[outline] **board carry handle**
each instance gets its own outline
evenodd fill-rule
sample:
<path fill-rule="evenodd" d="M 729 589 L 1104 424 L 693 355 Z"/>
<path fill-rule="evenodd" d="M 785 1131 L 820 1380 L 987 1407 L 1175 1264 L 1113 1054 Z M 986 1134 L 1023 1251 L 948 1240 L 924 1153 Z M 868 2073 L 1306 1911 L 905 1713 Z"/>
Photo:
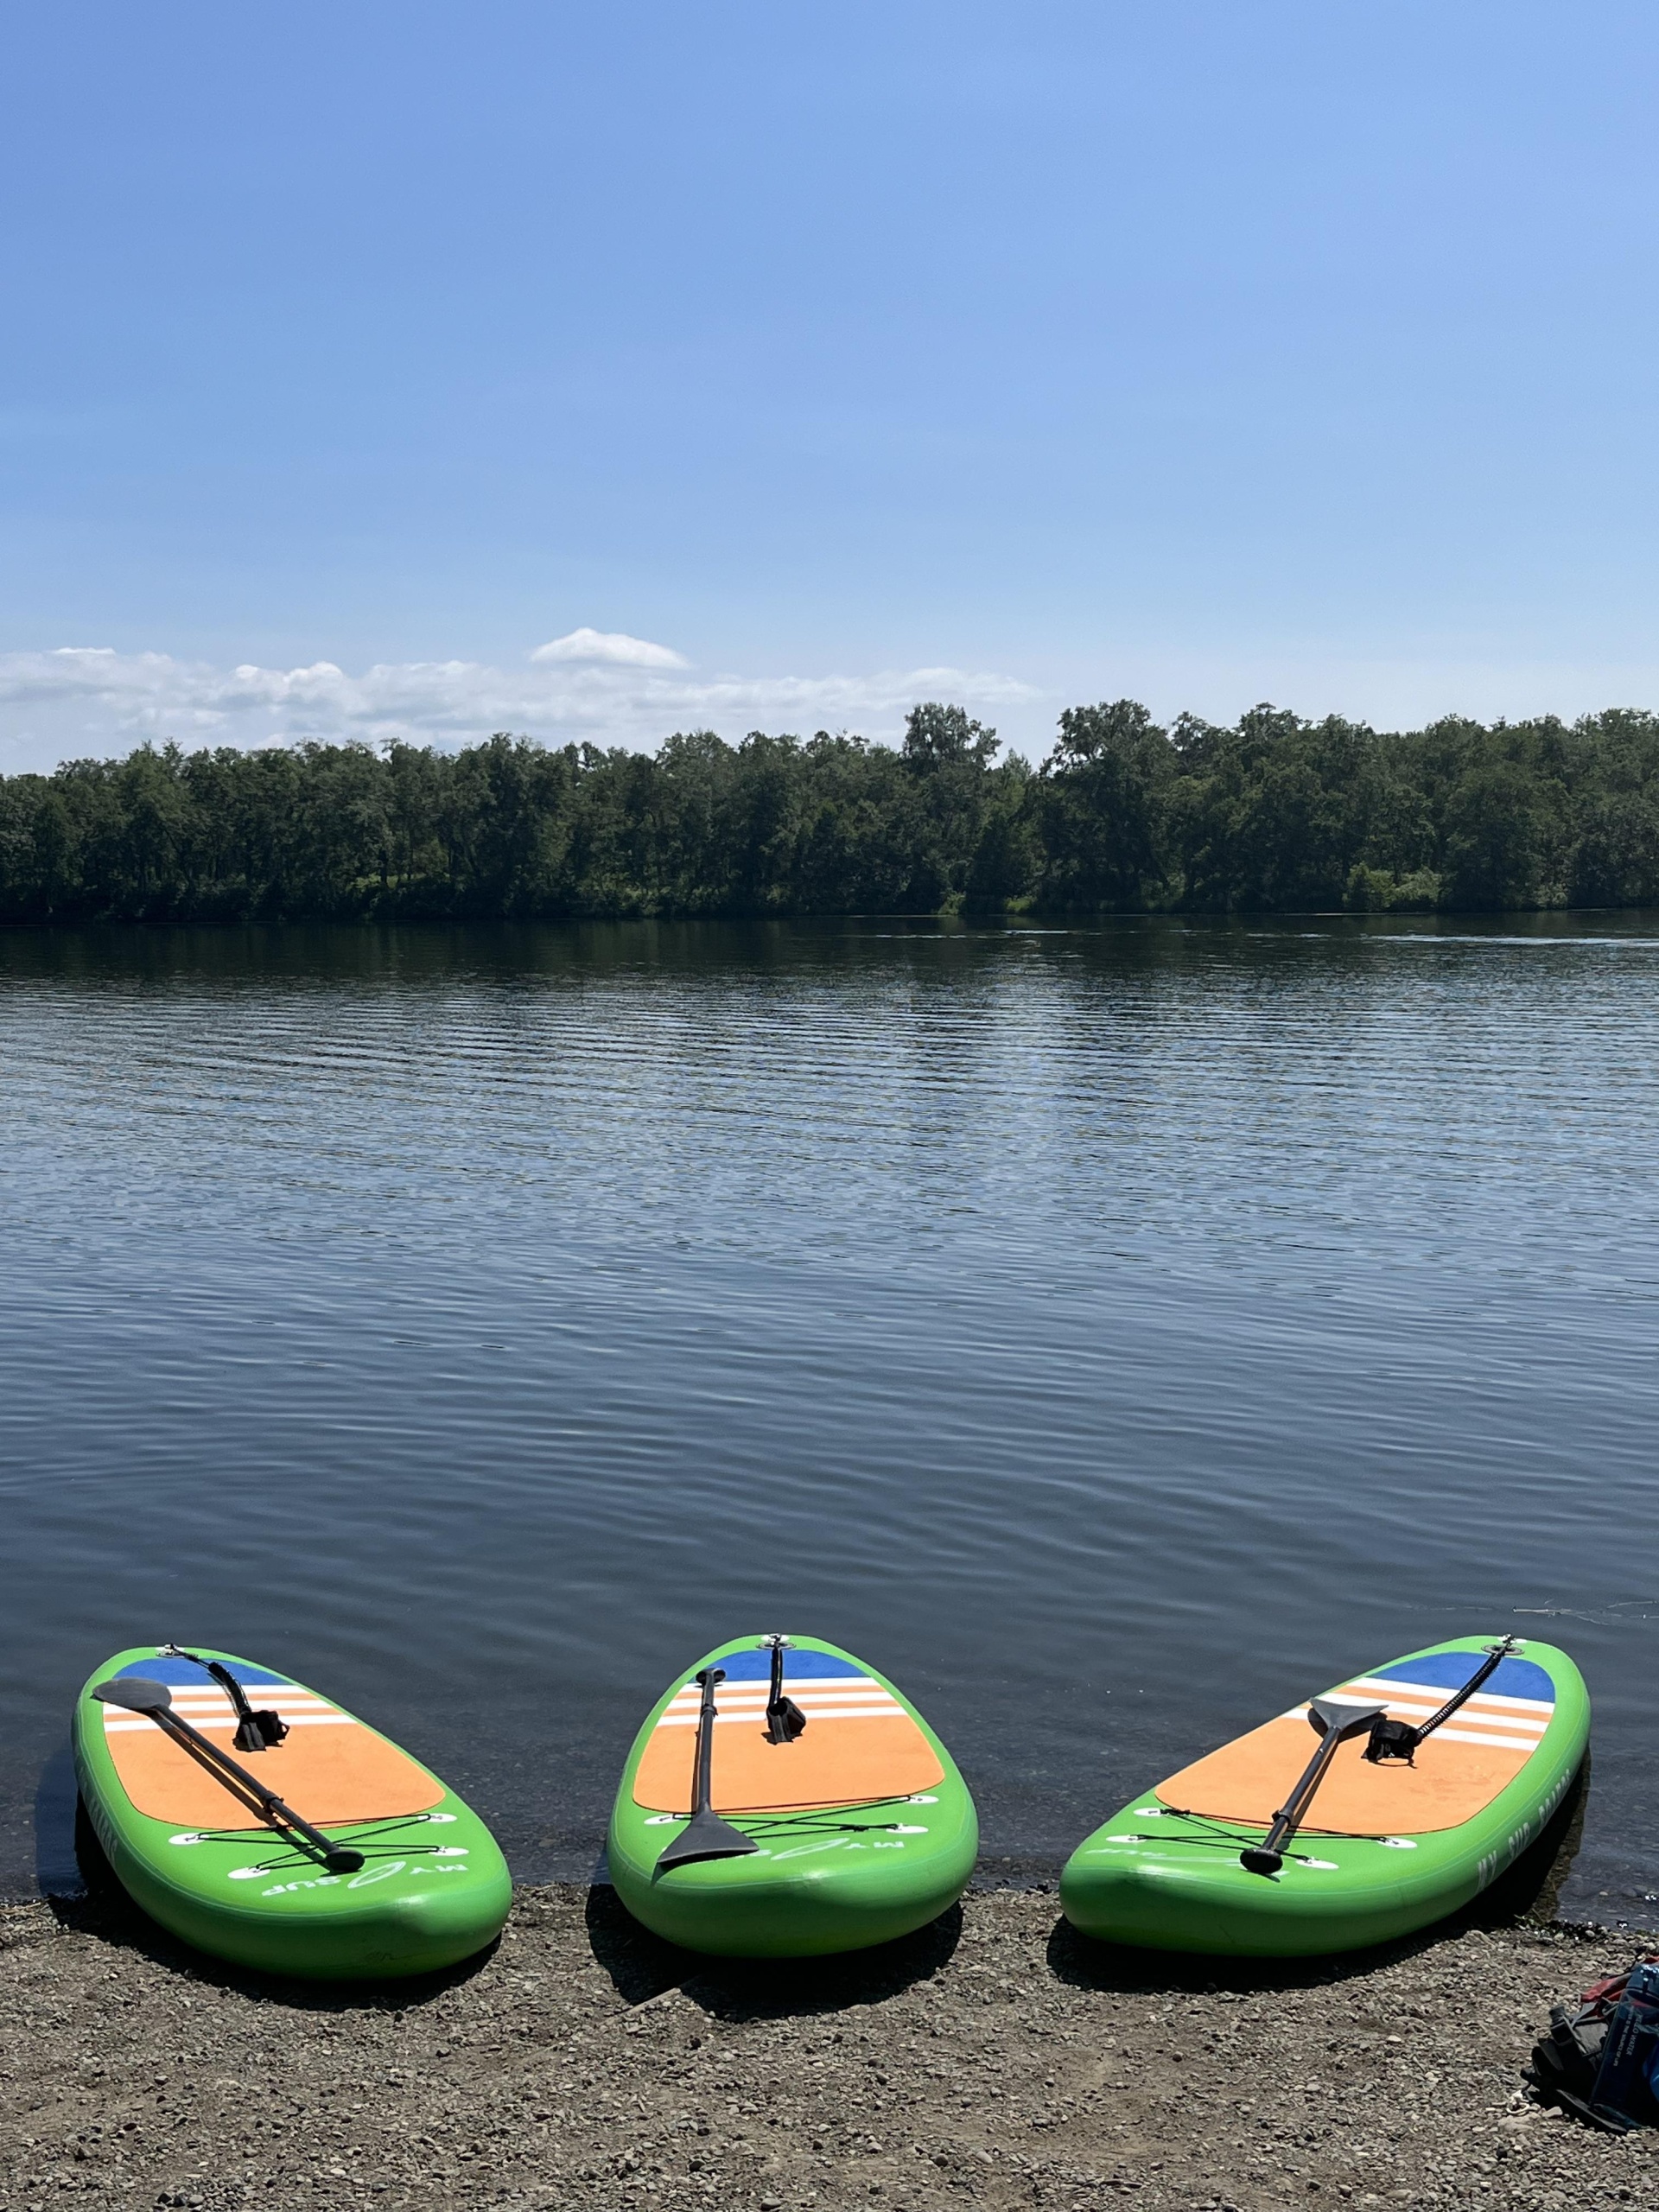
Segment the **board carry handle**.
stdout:
<path fill-rule="evenodd" d="M 231 1793 L 246 1792 L 273 1826 L 299 1837 L 316 1853 L 331 1873 L 357 1872 L 365 1863 L 362 1853 L 335 1844 L 171 1707 L 171 1692 L 166 1684 L 139 1677 L 118 1676 L 94 1686 L 91 1694 L 105 1702 L 148 1715 L 174 1740 L 195 1756 Z"/>
<path fill-rule="evenodd" d="M 716 1686 L 726 1679 L 724 1669 L 713 1667 L 700 1670 L 695 1678 L 701 1688 L 695 1791 L 691 1817 L 686 1828 L 665 1847 L 656 1861 L 656 1872 L 660 1874 L 684 1863 L 751 1854 L 760 1848 L 753 1840 L 716 1815 L 712 1809 L 712 1758 L 714 1726 L 718 1715 L 714 1695 Z"/>
<path fill-rule="evenodd" d="M 1296 1833 L 1341 1744 L 1370 1727 L 1385 1709 L 1376 1705 L 1362 1706 L 1331 1699 L 1311 1700 L 1307 1717 L 1322 1740 L 1261 1845 L 1249 1847 L 1239 1853 L 1240 1862 L 1249 1872 L 1267 1876 L 1277 1875 L 1282 1866 L 1285 1848 Z"/>
<path fill-rule="evenodd" d="M 768 1741 L 775 1745 L 786 1745 L 798 1738 L 806 1727 L 806 1718 L 796 1703 L 785 1694 L 784 1688 L 785 1650 L 791 1646 L 789 1637 L 773 1634 L 762 1639 L 760 1648 L 771 1653 L 771 1680 L 766 1716 Z"/>
<path fill-rule="evenodd" d="M 260 1752 L 281 1744 L 289 1733 L 289 1726 L 274 1709 L 252 1709 L 242 1685 L 227 1667 L 219 1661 L 207 1659 L 173 1643 L 164 1647 L 161 1656 L 182 1659 L 201 1667 L 227 1693 L 236 1713 L 238 1724 L 233 1738 L 234 1748 L 243 1752 Z"/>
<path fill-rule="evenodd" d="M 1524 1647 L 1522 1640 L 1510 1634 L 1488 1649 L 1483 1663 L 1463 1687 L 1426 1721 L 1415 1726 L 1382 1715 L 1374 1723 L 1363 1757 L 1373 1764 L 1393 1759 L 1414 1764 L 1414 1752 L 1423 1740 L 1451 1718 L 1488 1681 L 1504 1658 Z"/>

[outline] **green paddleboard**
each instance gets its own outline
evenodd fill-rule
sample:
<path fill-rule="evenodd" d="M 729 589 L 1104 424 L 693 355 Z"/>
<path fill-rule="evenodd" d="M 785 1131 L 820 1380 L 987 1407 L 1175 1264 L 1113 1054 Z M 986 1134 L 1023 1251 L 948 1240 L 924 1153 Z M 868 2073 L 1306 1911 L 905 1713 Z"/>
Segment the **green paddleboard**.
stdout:
<path fill-rule="evenodd" d="M 880 1943 L 920 1928 L 954 1904 L 966 1886 L 977 1855 L 977 1818 L 970 1795 L 948 1751 L 914 1707 L 888 1680 L 846 1651 L 816 1638 L 791 1639 L 783 1652 L 782 1689 L 804 1726 L 779 1742 L 768 1723 L 774 1656 L 765 1640 L 751 1636 L 721 1647 L 672 1682 L 639 1730 L 623 1772 L 607 1836 L 610 1877 L 628 1910 L 657 1934 L 697 1951 L 745 1956 L 791 1956 L 842 1952 Z M 754 1849 L 663 1866 L 663 1854 L 687 1847 L 703 1739 L 698 1673 L 716 1668 L 726 1678 L 713 1688 L 717 1717 L 708 1735 L 710 1802 L 715 1825 Z"/>
<path fill-rule="evenodd" d="M 1104 1940 L 1159 1948 L 1234 1955 L 1315 1955 L 1360 1948 L 1427 1926 L 1469 1902 L 1538 1838 L 1572 1785 L 1587 1749 L 1591 1707 L 1575 1663 L 1555 1647 L 1532 1642 L 1516 1649 L 1448 1720 L 1418 1745 L 1410 1764 L 1364 1758 L 1370 1730 L 1342 1743 L 1276 1872 L 1250 1872 L 1240 1852 L 1260 1846 L 1319 1744 L 1305 1705 L 1228 1744 L 1138 1796 L 1077 1847 L 1063 1872 L 1060 1897 L 1066 1917 L 1083 1932 Z M 1471 1680 L 1494 1639 L 1465 1637 L 1385 1664 L 1327 1694 L 1349 1707 L 1382 1706 L 1389 1719 L 1419 1726 Z"/>
<path fill-rule="evenodd" d="M 132 1897 L 159 1923 L 192 1944 L 239 1964 L 287 1975 L 326 1979 L 391 1978 L 430 1971 L 473 1955 L 499 1934 L 511 1905 L 511 1878 L 499 1847 L 481 1820 L 422 1764 L 343 1707 L 276 1671 L 200 1646 L 194 1658 L 146 1646 L 118 1653 L 89 1679 L 75 1707 L 73 1747 L 82 1798 L 114 1872 Z M 93 1688 L 115 1678 L 166 1685 L 169 1707 L 360 1865 L 332 1873 L 314 1846 L 276 1827 L 219 1777 L 213 1761 L 181 1744 L 149 1713 L 94 1697 Z M 258 1750 L 234 1746 L 237 1715 L 230 1695 L 196 1659 L 225 1664 L 254 1709 L 275 1712 L 288 1730 L 283 1740 Z"/>

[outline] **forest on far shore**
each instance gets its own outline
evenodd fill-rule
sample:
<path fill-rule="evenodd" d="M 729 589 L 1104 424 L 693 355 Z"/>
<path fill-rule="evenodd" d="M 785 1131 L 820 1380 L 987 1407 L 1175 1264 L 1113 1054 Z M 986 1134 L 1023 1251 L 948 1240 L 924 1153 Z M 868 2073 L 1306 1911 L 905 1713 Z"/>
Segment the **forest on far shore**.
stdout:
<path fill-rule="evenodd" d="M 910 712 L 901 748 L 850 736 L 676 734 L 652 754 L 574 744 L 555 748 L 502 734 L 452 753 L 402 743 L 184 751 L 174 744 L 0 779 L 0 921 L 231 922 L 298 918 L 820 915 L 1023 909 L 1064 912 L 1501 910 L 1659 906 L 1659 717 L 1637 709 L 1488 726 L 1457 718 L 1402 734 L 1258 706 L 1226 728 L 1184 715 L 1166 728 L 1132 700 L 1066 710 L 1052 754 L 1038 766 L 1000 753 L 996 735 L 957 707 L 930 702 Z"/>

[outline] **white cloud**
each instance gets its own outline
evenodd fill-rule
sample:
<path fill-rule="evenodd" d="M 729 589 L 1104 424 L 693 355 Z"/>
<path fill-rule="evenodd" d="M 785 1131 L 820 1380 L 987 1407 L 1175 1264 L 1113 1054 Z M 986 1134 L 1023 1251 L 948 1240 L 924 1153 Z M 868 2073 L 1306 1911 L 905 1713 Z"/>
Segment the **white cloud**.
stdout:
<path fill-rule="evenodd" d="M 583 626 L 536 649 L 528 656 L 532 664 L 568 663 L 590 663 L 632 667 L 684 669 L 691 664 L 669 647 L 619 632 L 606 633 Z"/>
<path fill-rule="evenodd" d="M 806 677 L 701 673 L 680 663 L 537 652 L 512 670 L 462 659 L 377 664 L 354 674 L 329 661 L 283 670 L 88 646 L 0 655 L 0 772 L 49 768 L 61 759 L 118 753 L 147 739 L 186 746 L 283 744 L 306 739 L 461 744 L 503 729 L 547 741 L 652 748 L 674 730 L 711 727 L 732 741 L 755 728 L 809 734 L 817 728 L 855 729 L 876 741 L 897 741 L 907 708 L 922 698 L 944 698 L 997 725 L 1006 742 L 1037 759 L 1047 751 L 1058 708 L 1081 700 L 1135 696 L 1165 720 L 1185 706 L 1224 723 L 1263 698 L 1312 716 L 1338 711 L 1387 728 L 1412 728 L 1453 710 L 1486 720 L 1554 711 L 1566 716 L 1659 698 L 1659 666 L 1647 664 L 1478 661 L 1446 658 L 1363 659 L 1301 648 L 1251 653 L 1181 652 L 1141 646 L 1073 657 L 1046 690 L 996 673 L 940 666 Z M 625 640 L 654 654 L 669 649 Z"/>
<path fill-rule="evenodd" d="M 654 747 L 674 730 L 711 726 L 733 741 L 756 726 L 809 734 L 817 728 L 855 728 L 872 739 L 897 739 L 907 709 L 920 698 L 945 697 L 983 715 L 1004 707 L 1034 707 L 1045 696 L 1031 686 L 998 675 L 937 667 L 852 676 L 793 677 L 693 676 L 680 664 L 596 658 L 546 659 L 547 647 L 517 671 L 460 659 L 376 664 L 355 675 L 328 661 L 283 671 L 246 664 L 230 668 L 157 652 L 124 653 L 106 647 L 70 647 L 0 655 L 0 769 L 48 768 L 61 759 L 118 753 L 143 741 L 245 747 L 312 739 L 455 744 L 505 729 L 554 744 L 574 741 L 632 747 Z"/>

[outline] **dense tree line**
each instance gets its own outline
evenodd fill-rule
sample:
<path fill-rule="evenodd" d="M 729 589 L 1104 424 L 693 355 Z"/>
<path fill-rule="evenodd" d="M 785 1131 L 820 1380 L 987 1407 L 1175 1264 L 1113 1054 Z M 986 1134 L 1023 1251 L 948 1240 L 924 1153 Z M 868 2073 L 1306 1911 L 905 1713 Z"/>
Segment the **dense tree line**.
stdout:
<path fill-rule="evenodd" d="M 1659 905 L 1659 717 L 1632 710 L 1488 727 L 1459 719 L 1392 734 L 1335 718 L 1315 723 L 1263 705 L 1226 728 L 1185 715 L 1165 729 L 1133 701 L 1067 710 L 1052 754 L 1039 767 L 998 756 L 996 736 L 954 706 L 917 706 L 899 750 L 848 736 L 675 734 L 653 755 L 581 746 L 549 748 L 502 734 L 452 753 L 404 744 L 184 752 L 175 745 L 0 779 L 0 920 L 233 921 L 301 918 L 817 914 L 1037 908 L 1077 912 L 1497 909 Z"/>

